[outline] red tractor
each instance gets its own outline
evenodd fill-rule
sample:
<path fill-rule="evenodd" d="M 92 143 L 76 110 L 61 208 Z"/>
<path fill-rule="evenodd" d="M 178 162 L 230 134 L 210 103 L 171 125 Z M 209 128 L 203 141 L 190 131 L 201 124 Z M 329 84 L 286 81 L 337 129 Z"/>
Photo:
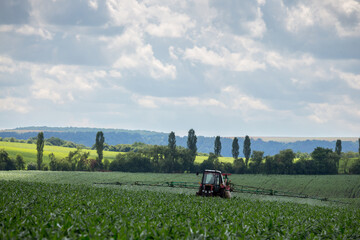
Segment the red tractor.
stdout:
<path fill-rule="evenodd" d="M 205 170 L 203 173 L 202 180 L 200 184 L 199 190 L 196 194 L 196 195 L 201 196 L 219 196 L 225 198 L 231 198 L 231 194 L 230 192 L 231 188 L 229 178 L 228 180 L 228 175 L 232 175 L 231 174 L 225 173 L 221 173 L 221 171 L 215 170 Z"/>

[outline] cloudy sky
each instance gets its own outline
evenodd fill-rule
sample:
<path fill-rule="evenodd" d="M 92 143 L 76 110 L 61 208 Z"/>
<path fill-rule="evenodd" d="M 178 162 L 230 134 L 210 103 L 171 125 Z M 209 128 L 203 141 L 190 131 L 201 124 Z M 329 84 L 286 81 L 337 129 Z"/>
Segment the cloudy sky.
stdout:
<path fill-rule="evenodd" d="M 0 129 L 28 126 L 77 126 L 151 130 L 166 132 L 174 131 L 178 135 L 184 135 L 193 127 L 198 135 L 242 136 L 246 135 L 259 136 L 360 136 L 360 2 L 355 0 L 311 0 L 307 1 L 273 0 L 220 1 L 154 0 L 0 0 Z"/>

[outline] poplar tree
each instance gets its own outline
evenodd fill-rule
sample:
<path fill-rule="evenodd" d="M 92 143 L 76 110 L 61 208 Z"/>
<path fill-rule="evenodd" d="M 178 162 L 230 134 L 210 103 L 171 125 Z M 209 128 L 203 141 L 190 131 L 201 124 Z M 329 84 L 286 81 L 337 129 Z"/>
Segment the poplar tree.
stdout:
<path fill-rule="evenodd" d="M 171 153 L 175 153 L 176 149 L 176 139 L 175 134 L 173 131 L 169 134 L 168 139 L 168 146 Z"/>
<path fill-rule="evenodd" d="M 251 154 L 251 146 L 250 148 L 251 144 L 250 139 L 248 135 L 246 135 L 245 138 L 243 146 L 243 153 L 245 157 L 246 161 L 245 162 L 246 167 L 248 166 L 248 162 Z"/>
<path fill-rule="evenodd" d="M 197 145 L 197 138 L 195 134 L 195 131 L 192 129 L 191 128 L 188 132 L 187 146 L 189 150 L 190 149 L 194 157 L 195 155 L 196 157 L 197 148 L 196 143 Z"/>
<path fill-rule="evenodd" d="M 103 155 L 104 143 L 105 140 L 104 135 L 102 131 L 98 131 L 96 137 L 95 146 L 98 156 L 98 164 L 100 168 L 102 164 Z"/>
<path fill-rule="evenodd" d="M 234 159 L 237 159 L 239 155 L 239 148 L 238 139 L 236 136 L 233 140 L 232 147 L 232 155 Z"/>
<path fill-rule="evenodd" d="M 41 170 L 42 163 L 43 161 L 43 156 L 44 140 L 44 136 L 43 132 L 39 132 L 37 138 L 37 169 L 40 170 Z"/>
<path fill-rule="evenodd" d="M 339 138 L 336 142 L 335 152 L 340 156 L 341 155 L 342 147 L 342 143 L 340 139 Z"/>
<path fill-rule="evenodd" d="M 218 136 L 215 138 L 214 147 L 214 153 L 216 156 L 220 156 L 221 152 L 221 143 L 220 136 Z"/>

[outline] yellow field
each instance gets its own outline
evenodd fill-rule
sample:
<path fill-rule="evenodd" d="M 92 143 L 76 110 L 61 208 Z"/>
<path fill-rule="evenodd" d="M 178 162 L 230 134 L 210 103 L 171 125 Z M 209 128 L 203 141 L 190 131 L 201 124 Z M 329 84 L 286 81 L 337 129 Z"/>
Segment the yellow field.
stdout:
<path fill-rule="evenodd" d="M 10 157 L 15 158 L 17 154 L 21 154 L 24 158 L 25 163 L 27 164 L 31 162 L 36 164 L 36 157 L 37 153 L 36 148 L 36 144 L 19 143 L 11 142 L 4 142 L 0 141 L 0 149 L 4 149 L 8 153 Z M 48 155 L 53 152 L 56 158 L 61 159 L 66 157 L 70 151 L 75 151 L 77 148 L 70 148 L 55 146 L 44 146 L 43 161 L 45 163 L 49 163 L 49 159 Z M 119 152 L 104 151 L 104 159 L 109 159 L 111 162 Z M 90 152 L 90 159 L 96 159 L 97 155 L 96 150 L 89 150 L 85 149 L 82 151 Z"/>

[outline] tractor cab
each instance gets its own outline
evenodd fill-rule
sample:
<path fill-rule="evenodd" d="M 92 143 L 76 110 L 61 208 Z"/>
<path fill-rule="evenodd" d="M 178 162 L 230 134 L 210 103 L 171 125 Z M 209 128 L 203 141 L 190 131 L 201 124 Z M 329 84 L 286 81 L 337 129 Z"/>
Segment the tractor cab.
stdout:
<path fill-rule="evenodd" d="M 230 192 L 230 184 L 227 177 L 227 176 L 231 174 L 222 174 L 221 171 L 215 170 L 205 170 L 203 173 L 202 180 L 200 184 L 199 190 L 196 194 L 200 196 L 218 196 L 226 198 L 230 198 L 231 197 Z M 225 180 L 224 178 L 223 176 L 225 176 Z"/>

